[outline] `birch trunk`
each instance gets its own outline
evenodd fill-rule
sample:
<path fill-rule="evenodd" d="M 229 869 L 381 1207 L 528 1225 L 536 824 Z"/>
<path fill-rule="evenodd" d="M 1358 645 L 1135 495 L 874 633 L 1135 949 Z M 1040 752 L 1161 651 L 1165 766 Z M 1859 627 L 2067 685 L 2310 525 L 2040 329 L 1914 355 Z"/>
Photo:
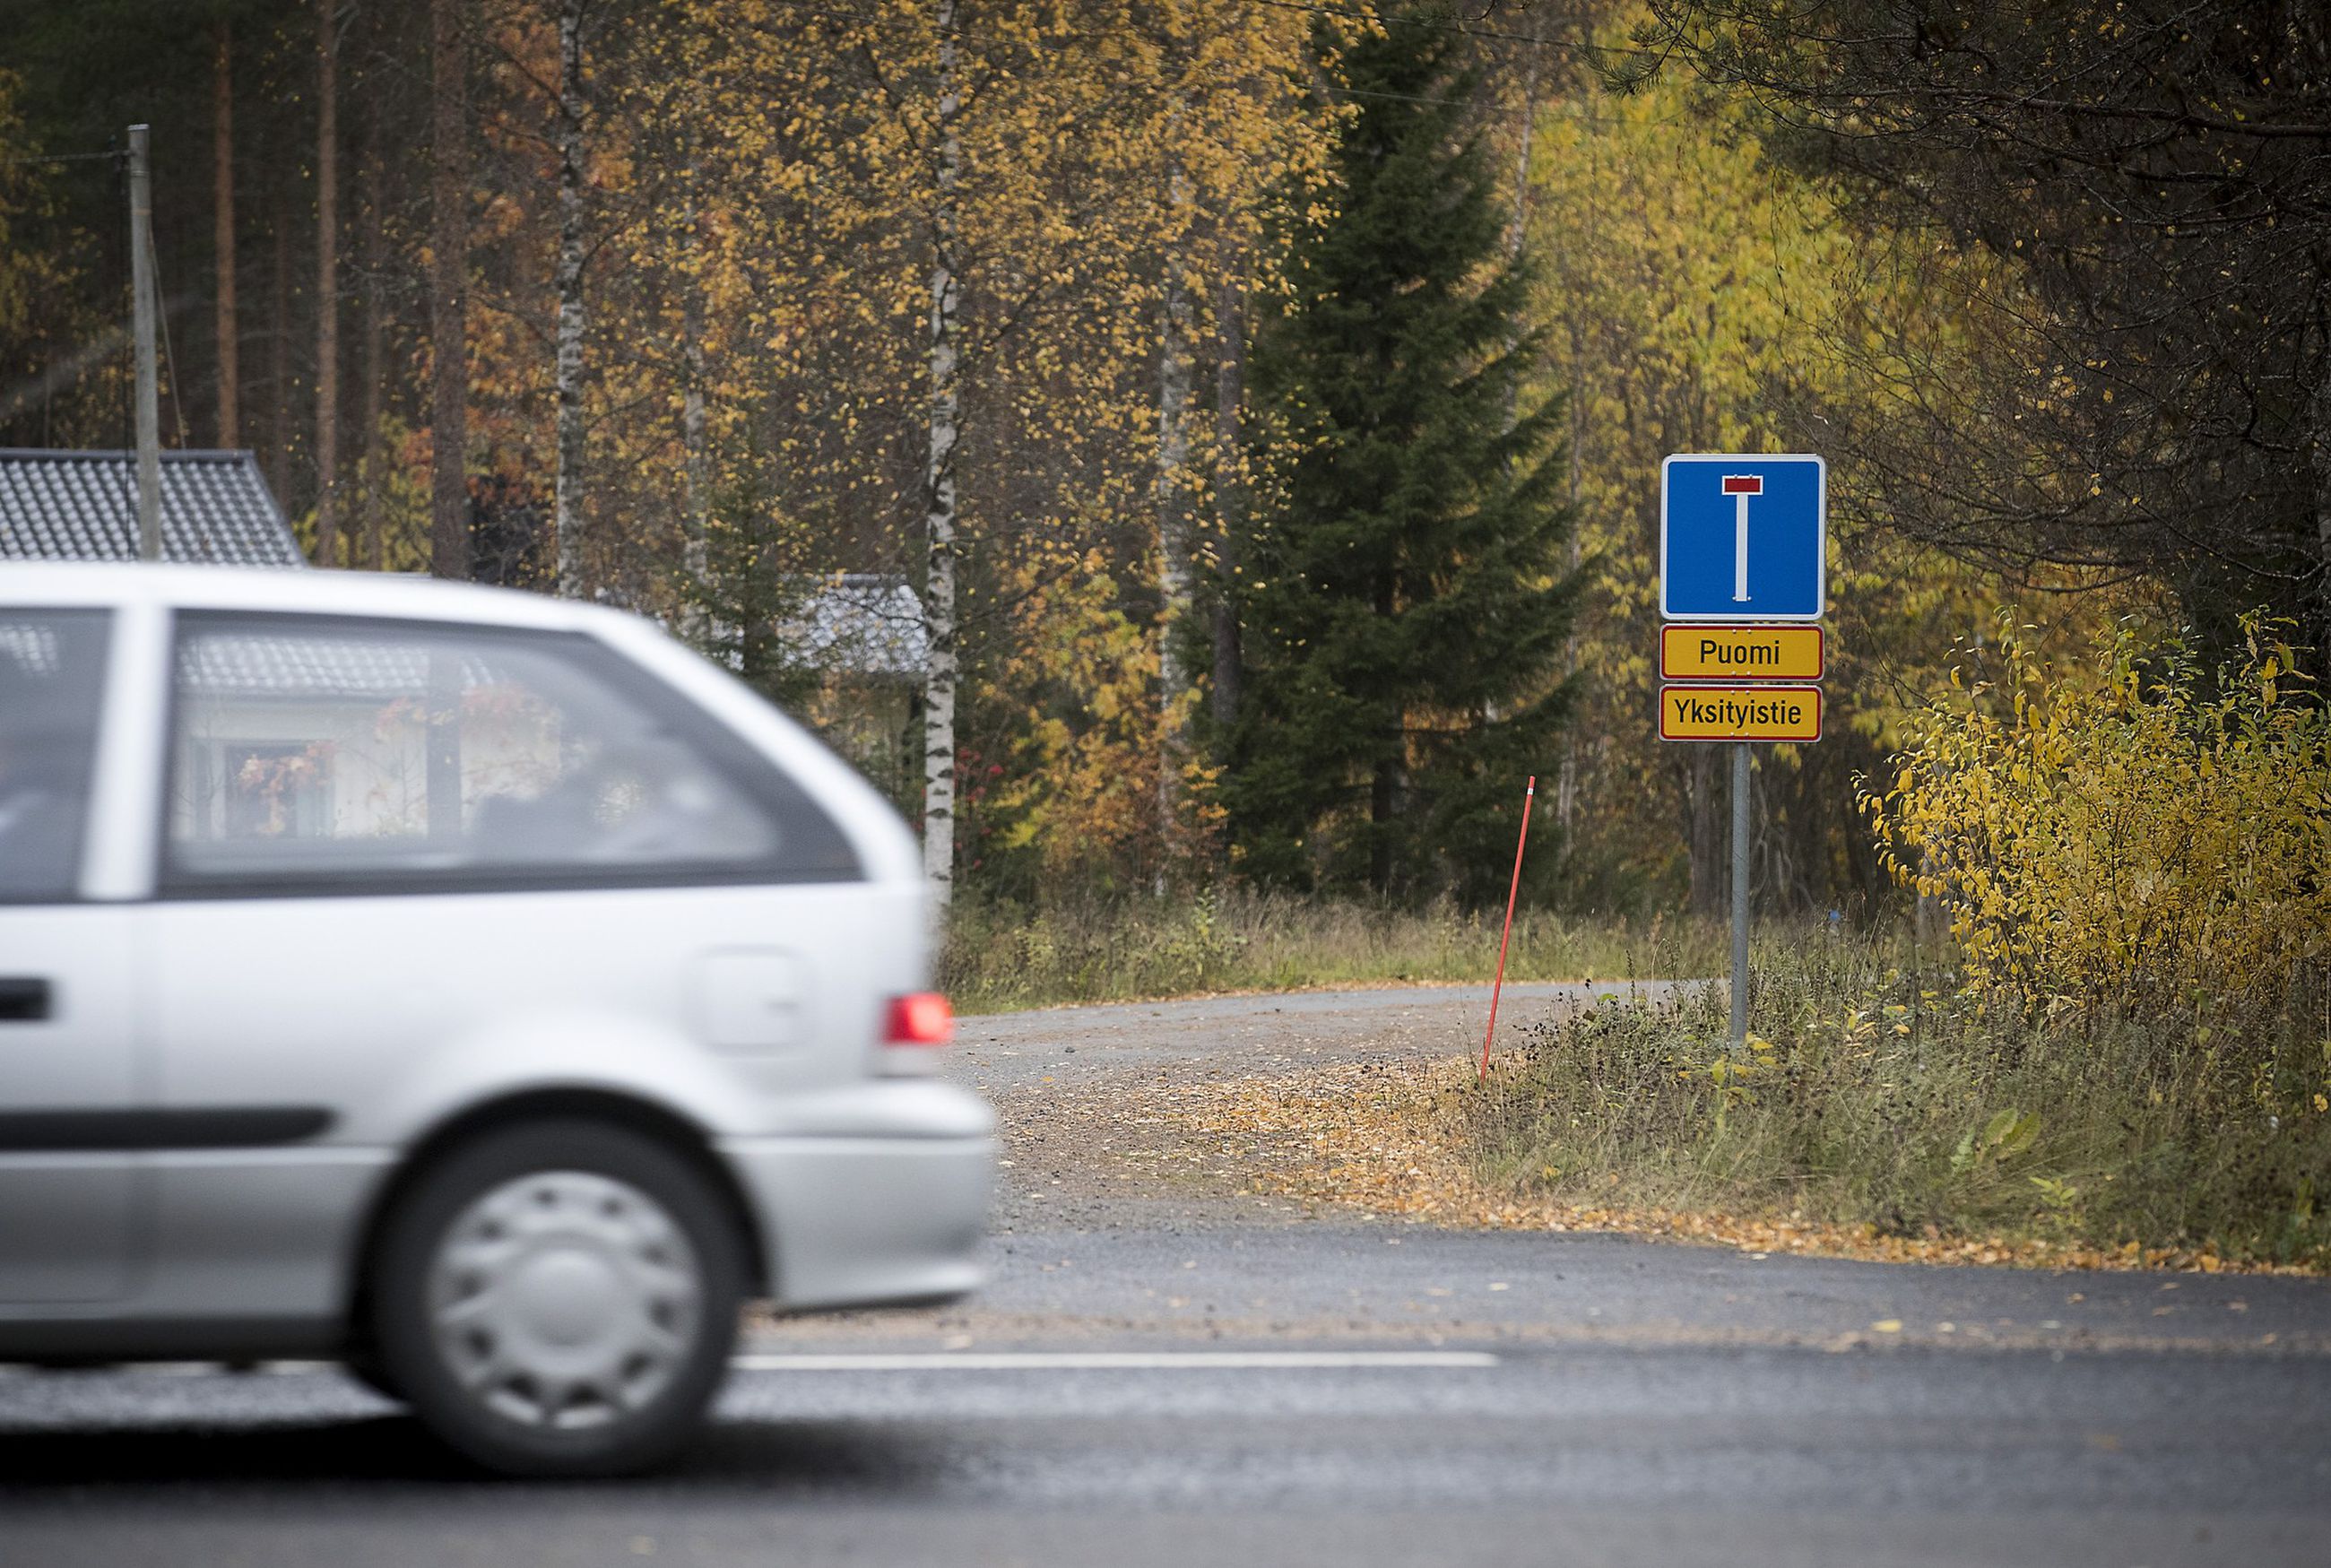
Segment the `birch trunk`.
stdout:
<path fill-rule="evenodd" d="M 471 575 L 468 501 L 465 480 L 467 364 L 466 340 L 467 159 L 466 62 L 458 0 L 431 0 L 433 84 L 432 116 L 430 318 L 433 362 L 432 412 L 432 570 L 437 576 L 463 579 Z"/>
<path fill-rule="evenodd" d="M 215 270 L 214 326 L 218 375 L 217 444 L 224 450 L 240 446 L 240 328 L 238 317 L 235 207 L 234 197 L 233 54 L 230 24 L 223 17 L 215 27 L 213 86 L 214 177 L 214 227 Z"/>
<path fill-rule="evenodd" d="M 584 0 L 561 0 L 557 21 L 559 61 L 556 143 L 559 159 L 558 182 L 559 242 L 555 280 L 557 306 L 555 342 L 556 461 L 554 489 L 554 528 L 557 540 L 557 592 L 565 598 L 582 598 L 585 594 L 580 500 L 585 450 L 585 427 L 582 405 L 583 340 L 585 332 L 583 146 L 585 103 L 582 88 Z"/>
<path fill-rule="evenodd" d="M 316 557 L 318 565 L 328 567 L 341 564 L 338 485 L 338 60 L 335 16 L 338 0 L 316 0 L 318 78 L 316 427 Z"/>
<path fill-rule="evenodd" d="M 1216 306 L 1219 356 L 1216 370 L 1217 508 L 1216 571 L 1220 579 L 1213 613 L 1213 713 L 1216 722 L 1225 732 L 1235 722 L 1242 692 L 1242 651 L 1235 587 L 1245 512 L 1243 455 L 1243 303 L 1242 284 L 1227 274 L 1217 287 Z"/>
<path fill-rule="evenodd" d="M 1161 897 L 1166 890 L 1167 853 L 1175 834 L 1179 796 L 1179 767 L 1186 750 L 1185 720 L 1190 678 L 1180 656 L 1177 636 L 1192 605 L 1188 414 L 1193 372 L 1191 361 L 1192 312 L 1182 271 L 1183 257 L 1178 246 L 1169 247 L 1166 260 L 1158 395 L 1158 452 L 1156 499 L 1157 512 L 1161 612 L 1159 634 L 1160 717 L 1157 797 L 1160 856 L 1156 871 L 1156 890 Z M 1171 177 L 1177 205 L 1184 198 L 1179 170 Z"/>
<path fill-rule="evenodd" d="M 927 516 L 927 566 L 924 596 L 927 649 L 924 690 L 924 859 L 936 916 L 951 905 L 956 800 L 956 611 L 957 500 L 954 461 L 959 436 L 960 400 L 957 334 L 956 210 L 960 168 L 956 0 L 937 0 L 938 61 L 936 185 L 928 333 L 928 447 L 925 480 Z"/>

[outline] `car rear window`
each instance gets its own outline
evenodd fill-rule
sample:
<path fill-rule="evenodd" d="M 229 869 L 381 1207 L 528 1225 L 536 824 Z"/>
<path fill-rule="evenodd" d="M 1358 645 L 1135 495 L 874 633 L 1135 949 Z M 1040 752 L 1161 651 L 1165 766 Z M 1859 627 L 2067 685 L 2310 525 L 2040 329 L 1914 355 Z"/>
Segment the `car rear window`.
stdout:
<path fill-rule="evenodd" d="M 91 784 L 105 668 L 107 617 L 103 612 L 0 610 L 0 903 L 57 902 L 74 898 Z"/>
<path fill-rule="evenodd" d="M 180 618 L 164 880 L 165 892 L 290 892 L 851 879 L 858 870 L 840 832 L 791 779 L 681 697 L 590 637 L 414 623 L 203 613 Z"/>

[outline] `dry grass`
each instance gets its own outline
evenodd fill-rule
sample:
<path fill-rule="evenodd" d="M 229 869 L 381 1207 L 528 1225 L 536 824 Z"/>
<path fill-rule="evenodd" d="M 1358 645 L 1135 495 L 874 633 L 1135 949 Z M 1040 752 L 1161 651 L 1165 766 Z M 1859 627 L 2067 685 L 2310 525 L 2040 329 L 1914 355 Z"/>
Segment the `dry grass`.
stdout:
<path fill-rule="evenodd" d="M 1378 984 L 1487 982 L 1495 970 L 1502 911 L 1469 913 L 1446 905 L 1421 908 L 1301 899 L 1242 891 L 1205 892 L 1187 898 L 1096 901 L 1031 910 L 1015 906 L 960 905 L 953 917 L 942 965 L 942 981 L 961 1012 L 1253 991 L 1285 991 Z M 1657 917 L 1637 924 L 1523 911 L 1514 927 L 1507 975 L 1515 980 L 1628 979 L 1713 973 L 1722 961 L 1722 932 L 1711 925 Z"/>
<path fill-rule="evenodd" d="M 1808 934 L 1759 953 L 1758 1034 L 1745 1061 L 1727 1050 L 1722 988 L 1656 1003 L 1616 1001 L 1527 1033 L 1479 1083 L 1472 1061 L 1356 1065 L 1298 1076 L 1201 1086 L 1174 1107 L 1193 1145 L 1237 1164 L 1256 1191 L 1454 1224 L 1618 1231 L 1745 1247 L 1883 1259 L 2093 1268 L 2331 1272 L 2331 1224 L 2316 1200 L 2331 1183 L 2331 1031 L 2324 976 L 2298 976 L 2278 1008 L 2212 1010 L 2204 1000 L 2172 1017 L 2133 1018 L 2043 1009 L 2035 1016 L 1956 992 L 1950 972 L 1913 968 L 1897 944 Z"/>
<path fill-rule="evenodd" d="M 1907 1256 L 1975 1252 L 2087 1267 L 2117 1259 L 2331 1269 L 2331 1224 L 2317 1200 L 2331 1184 L 2331 1040 L 2325 975 L 2296 975 L 2274 1005 L 2217 1003 L 2203 996 L 2173 1013 L 2136 1016 L 2043 1004 L 2033 1011 L 1957 990 L 1955 974 L 1907 968 L 1896 945 L 1852 938 L 1775 945 L 1760 956 L 1754 1048 L 1743 1060 L 1726 1049 L 1721 992 L 1705 992 L 1657 1005 L 1613 1004 L 1536 1032 L 1481 1087 L 1458 1086 L 1432 1113 L 1484 1190 L 1514 1202 L 1614 1208 L 1649 1216 L 1726 1215 Z"/>
<path fill-rule="evenodd" d="M 1614 1232 L 1727 1246 L 1761 1254 L 1781 1252 L 1888 1261 L 2086 1269 L 2182 1269 L 2203 1272 L 2319 1272 L 2320 1268 L 2230 1256 L 2210 1245 L 2147 1245 L 2134 1239 L 2111 1245 L 2021 1232 L 1889 1232 L 1874 1223 L 1813 1220 L 1802 1209 L 1784 1212 L 1707 1206 L 1679 1208 L 1633 1201 L 1641 1185 L 1616 1170 L 1575 1184 L 1567 1197 L 1521 1189 L 1482 1169 L 1477 1121 L 1482 1097 L 1471 1061 L 1452 1058 L 1435 1063 L 1352 1066 L 1278 1079 L 1185 1087 L 1175 1096 L 1170 1117 L 1177 1133 L 1154 1158 L 1231 1174 L 1256 1193 L 1454 1226 Z M 1492 1068 L 1500 1078 L 1526 1070 L 1527 1053 L 1507 1052 Z"/>
<path fill-rule="evenodd" d="M 2198 995 L 2172 1013 L 2139 1016 L 2056 1003 L 2026 1010 L 1965 992 L 1946 960 L 1894 939 L 1778 928 L 1759 934 L 1755 1048 L 1738 1060 L 1726 1049 L 1721 987 L 1660 1003 L 1616 1002 L 1527 1034 L 1479 1085 L 1470 1063 L 1354 1065 L 1297 1077 L 1232 1079 L 1144 1097 L 1150 1141 L 1128 1140 L 1150 1175 L 1206 1173 L 1266 1193 L 1464 1224 L 1617 1230 L 1781 1250 L 1932 1261 L 2331 1270 L 2331 1219 L 2317 1208 L 2331 1178 L 2331 977 L 2307 971 L 2266 1007 Z M 965 911 L 951 936 L 947 978 L 966 1011 L 1248 990 L 1487 979 L 1497 953 L 1493 918 L 1243 897 L 1040 912 Z M 1539 915 L 1517 924 L 1510 978 L 1624 978 L 1712 973 L 1721 960 L 1715 929 L 1594 927 Z"/>

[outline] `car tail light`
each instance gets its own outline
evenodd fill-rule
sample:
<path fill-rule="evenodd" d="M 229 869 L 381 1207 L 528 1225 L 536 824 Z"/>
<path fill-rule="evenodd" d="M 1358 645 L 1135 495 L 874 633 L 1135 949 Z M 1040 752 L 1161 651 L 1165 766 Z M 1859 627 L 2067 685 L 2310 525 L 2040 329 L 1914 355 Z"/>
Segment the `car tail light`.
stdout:
<path fill-rule="evenodd" d="M 953 1019 L 950 1003 L 943 993 L 926 992 L 895 997 L 890 1002 L 885 1036 L 886 1044 L 908 1046 L 940 1046 L 950 1041 L 953 1032 Z"/>

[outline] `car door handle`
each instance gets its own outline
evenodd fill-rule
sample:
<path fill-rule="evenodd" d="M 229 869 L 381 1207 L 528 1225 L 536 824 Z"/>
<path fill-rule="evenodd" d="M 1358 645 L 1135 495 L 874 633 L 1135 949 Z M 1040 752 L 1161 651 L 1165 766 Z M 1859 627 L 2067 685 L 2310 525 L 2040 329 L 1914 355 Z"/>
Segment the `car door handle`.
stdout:
<path fill-rule="evenodd" d="M 0 976 L 0 1023 L 47 1021 L 52 1015 L 52 993 L 51 982 L 47 978 Z"/>

